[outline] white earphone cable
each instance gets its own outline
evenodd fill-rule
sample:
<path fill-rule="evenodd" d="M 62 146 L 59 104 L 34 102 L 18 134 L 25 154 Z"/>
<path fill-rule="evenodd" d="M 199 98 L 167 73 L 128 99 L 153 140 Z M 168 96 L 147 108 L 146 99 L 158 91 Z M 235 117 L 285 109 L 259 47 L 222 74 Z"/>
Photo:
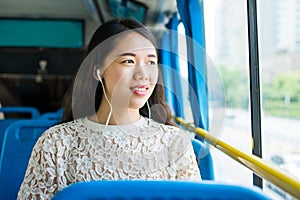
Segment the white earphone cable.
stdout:
<path fill-rule="evenodd" d="M 97 73 L 97 74 L 99 81 L 100 82 L 102 87 L 103 93 L 107 102 L 108 102 L 110 108 L 110 112 L 109 112 L 105 125 L 105 129 L 104 129 L 105 131 L 107 127 L 112 114 L 112 106 L 108 98 L 105 90 L 104 85 L 101 78 L 100 74 L 100 70 L 98 68 Z"/>
<path fill-rule="evenodd" d="M 147 99 L 146 105 L 147 103 L 148 113 L 148 123 L 150 123 L 151 116 L 151 112 L 150 107 L 148 100 Z"/>

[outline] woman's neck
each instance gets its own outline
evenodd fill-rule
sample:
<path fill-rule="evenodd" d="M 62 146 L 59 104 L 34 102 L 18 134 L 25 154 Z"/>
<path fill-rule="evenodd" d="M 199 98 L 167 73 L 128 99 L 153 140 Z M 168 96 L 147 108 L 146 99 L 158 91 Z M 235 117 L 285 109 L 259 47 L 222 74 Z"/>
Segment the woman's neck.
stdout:
<path fill-rule="evenodd" d="M 113 106 L 112 112 L 108 124 L 111 125 L 120 125 L 131 124 L 139 120 L 140 118 L 139 109 L 122 108 L 118 108 Z M 94 115 L 90 117 L 91 120 L 102 124 L 106 124 L 106 122 L 109 116 L 110 110 L 110 108 L 107 102 L 105 101 L 104 103 L 103 100 L 98 110 Z"/>

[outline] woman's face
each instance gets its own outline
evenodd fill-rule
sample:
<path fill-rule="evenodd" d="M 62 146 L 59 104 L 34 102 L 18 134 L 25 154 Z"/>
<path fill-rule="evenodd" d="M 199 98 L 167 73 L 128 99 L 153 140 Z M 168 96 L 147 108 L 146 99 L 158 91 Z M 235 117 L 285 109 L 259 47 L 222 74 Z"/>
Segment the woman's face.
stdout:
<path fill-rule="evenodd" d="M 158 61 L 156 49 L 150 41 L 143 36 L 135 32 L 131 32 L 120 39 L 112 51 L 105 60 L 105 68 L 102 76 L 106 90 L 106 93 L 111 102 L 113 107 L 123 108 L 138 109 L 143 106 L 151 95 L 158 80 Z"/>

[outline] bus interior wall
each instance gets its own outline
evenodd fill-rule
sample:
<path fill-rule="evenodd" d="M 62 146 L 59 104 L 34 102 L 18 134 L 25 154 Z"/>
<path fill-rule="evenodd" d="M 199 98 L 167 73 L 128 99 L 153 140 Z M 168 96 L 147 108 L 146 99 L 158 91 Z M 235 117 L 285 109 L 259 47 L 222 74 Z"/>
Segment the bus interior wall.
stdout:
<path fill-rule="evenodd" d="M 55 111 L 61 107 L 61 101 L 64 94 L 72 81 L 73 77 L 80 65 L 83 58 L 84 50 L 78 48 L 74 49 L 60 48 L 0 48 L 0 101 L 3 107 L 12 105 L 17 106 L 32 106 L 38 108 L 41 113 Z"/>

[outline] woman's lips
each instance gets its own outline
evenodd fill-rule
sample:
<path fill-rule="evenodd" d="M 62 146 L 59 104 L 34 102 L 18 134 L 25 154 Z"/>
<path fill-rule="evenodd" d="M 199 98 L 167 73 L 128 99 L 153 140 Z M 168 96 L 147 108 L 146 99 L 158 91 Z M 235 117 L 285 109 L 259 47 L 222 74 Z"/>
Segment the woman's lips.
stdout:
<path fill-rule="evenodd" d="M 135 95 L 142 96 L 146 96 L 149 88 L 147 85 L 140 85 L 142 86 L 137 86 L 129 88 L 133 91 L 133 92 Z"/>

